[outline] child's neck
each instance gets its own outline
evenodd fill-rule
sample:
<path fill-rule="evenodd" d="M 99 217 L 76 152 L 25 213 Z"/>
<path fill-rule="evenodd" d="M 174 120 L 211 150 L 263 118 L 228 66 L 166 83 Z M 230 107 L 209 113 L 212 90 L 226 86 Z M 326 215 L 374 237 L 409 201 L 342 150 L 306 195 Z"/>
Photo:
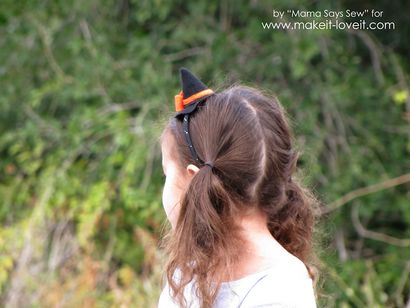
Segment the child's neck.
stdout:
<path fill-rule="evenodd" d="M 238 259 L 238 262 L 232 270 L 232 276 L 229 280 L 236 280 L 246 276 L 274 266 L 283 266 L 284 260 L 289 259 L 290 254 L 271 234 L 267 226 L 266 219 L 262 214 L 256 214 L 256 213 L 242 218 L 240 221 L 240 225 L 242 228 L 242 232 L 241 236 L 245 242 L 245 246 L 241 254 Z"/>

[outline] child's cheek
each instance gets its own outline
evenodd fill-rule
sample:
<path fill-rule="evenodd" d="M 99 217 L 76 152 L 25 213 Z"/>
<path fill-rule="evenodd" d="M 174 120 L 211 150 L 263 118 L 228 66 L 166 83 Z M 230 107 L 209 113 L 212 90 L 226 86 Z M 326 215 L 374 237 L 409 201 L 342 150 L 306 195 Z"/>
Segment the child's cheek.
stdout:
<path fill-rule="evenodd" d="M 175 185 L 172 180 L 172 176 L 169 175 L 166 180 L 163 190 L 162 201 L 164 209 L 168 219 L 173 227 L 175 226 L 178 215 L 180 202 L 181 192 L 180 188 Z"/>

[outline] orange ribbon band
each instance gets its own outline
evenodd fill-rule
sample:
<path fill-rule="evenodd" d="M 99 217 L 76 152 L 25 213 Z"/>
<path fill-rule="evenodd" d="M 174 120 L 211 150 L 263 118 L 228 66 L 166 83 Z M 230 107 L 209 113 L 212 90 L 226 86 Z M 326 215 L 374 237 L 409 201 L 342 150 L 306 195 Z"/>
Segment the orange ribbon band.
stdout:
<path fill-rule="evenodd" d="M 194 94 L 189 97 L 185 99 L 183 97 L 183 91 L 180 91 L 180 93 L 176 95 L 175 96 L 175 108 L 177 112 L 182 111 L 184 108 L 184 106 L 190 103 L 195 100 L 207 95 L 215 93 L 210 89 L 206 89 L 204 90 Z"/>

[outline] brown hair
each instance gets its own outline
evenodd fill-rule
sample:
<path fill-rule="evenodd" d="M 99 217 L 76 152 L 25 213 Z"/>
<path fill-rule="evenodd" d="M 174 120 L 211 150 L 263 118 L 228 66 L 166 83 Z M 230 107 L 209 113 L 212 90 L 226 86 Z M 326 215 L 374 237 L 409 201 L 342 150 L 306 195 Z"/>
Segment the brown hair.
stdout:
<path fill-rule="evenodd" d="M 293 175 L 295 171 L 299 153 L 293 145 L 294 137 L 285 111 L 276 98 L 252 87 L 238 85 L 234 85 L 206 99 L 205 104 L 190 116 L 190 135 L 195 149 L 202 160 L 212 162 L 215 168 L 203 167 L 191 180 L 181 200 L 179 216 L 175 227 L 166 238 L 166 249 L 169 255 L 166 271 L 167 280 L 174 296 L 182 307 L 187 305 L 183 294 L 185 286 L 195 278 L 197 294 L 201 302 L 201 307 L 211 307 L 216 297 L 223 276 L 230 275 L 232 266 L 235 262 L 241 246 L 236 218 L 242 213 L 257 208 L 266 214 L 270 233 L 284 248 L 304 262 L 315 285 L 318 278 L 315 264 L 320 262 L 314 250 L 314 228 L 319 212 L 319 203 L 312 192 L 304 187 Z M 160 139 L 172 137 L 174 146 L 171 152 L 180 166 L 195 164 L 183 135 L 182 122 L 172 116 L 162 134 Z M 178 271 L 179 279 L 175 280 L 175 275 Z"/>

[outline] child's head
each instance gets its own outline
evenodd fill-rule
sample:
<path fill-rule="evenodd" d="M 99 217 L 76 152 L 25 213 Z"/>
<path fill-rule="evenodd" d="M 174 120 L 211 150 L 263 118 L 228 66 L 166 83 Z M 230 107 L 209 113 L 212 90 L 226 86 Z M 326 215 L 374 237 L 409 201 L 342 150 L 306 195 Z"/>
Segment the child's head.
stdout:
<path fill-rule="evenodd" d="M 163 204 L 168 218 L 174 228 L 168 242 L 169 262 L 167 268 L 167 276 L 171 287 L 178 296 L 186 283 L 195 275 L 204 305 L 211 303 L 214 296 L 211 286 L 213 279 L 235 262 L 235 257 L 241 248 L 238 221 L 242 216 L 257 212 L 265 215 L 269 230 L 279 243 L 306 264 L 311 261 L 312 249 L 311 237 L 313 232 L 315 198 L 291 177 L 296 168 L 298 153 L 293 146 L 293 135 L 288 123 L 285 110 L 275 98 L 251 87 L 243 86 L 232 86 L 211 96 L 190 116 L 189 129 L 191 139 L 198 156 L 205 162 L 210 162 L 213 167 L 198 164 L 193 158 L 185 138 L 182 122 L 174 116 L 170 119 L 161 136 L 161 144 L 166 180 L 163 193 Z M 173 283 L 171 278 L 177 268 L 181 271 L 183 278 L 181 284 Z"/>
<path fill-rule="evenodd" d="M 255 210 L 258 197 L 257 189 L 259 183 L 262 179 L 265 162 L 265 144 L 262 138 L 263 130 L 258 122 L 257 111 L 253 105 L 247 99 L 264 99 L 255 90 L 244 87 L 233 87 L 208 98 L 205 104 L 199 107 L 197 111 L 190 117 L 190 134 L 194 148 L 203 161 L 209 162 L 214 166 L 201 165 L 194 161 L 185 139 L 181 121 L 175 118 L 170 120 L 161 137 L 161 142 L 163 165 L 166 178 L 163 194 L 163 204 L 168 217 L 173 227 L 176 227 L 181 198 L 190 185 L 197 184 L 199 191 L 192 192 L 195 188 L 191 187 L 190 197 L 199 197 L 204 192 L 208 193 L 207 197 L 212 198 L 214 209 L 206 209 L 214 213 L 207 213 L 207 215 L 228 215 L 235 211 L 237 215 L 244 214 L 249 210 Z M 231 201 L 231 207 L 223 203 Z M 200 215 L 206 213 L 202 211 L 196 218 L 200 219 Z M 195 183 L 190 183 L 195 175 Z M 215 196 L 211 194 L 220 194 Z"/>

